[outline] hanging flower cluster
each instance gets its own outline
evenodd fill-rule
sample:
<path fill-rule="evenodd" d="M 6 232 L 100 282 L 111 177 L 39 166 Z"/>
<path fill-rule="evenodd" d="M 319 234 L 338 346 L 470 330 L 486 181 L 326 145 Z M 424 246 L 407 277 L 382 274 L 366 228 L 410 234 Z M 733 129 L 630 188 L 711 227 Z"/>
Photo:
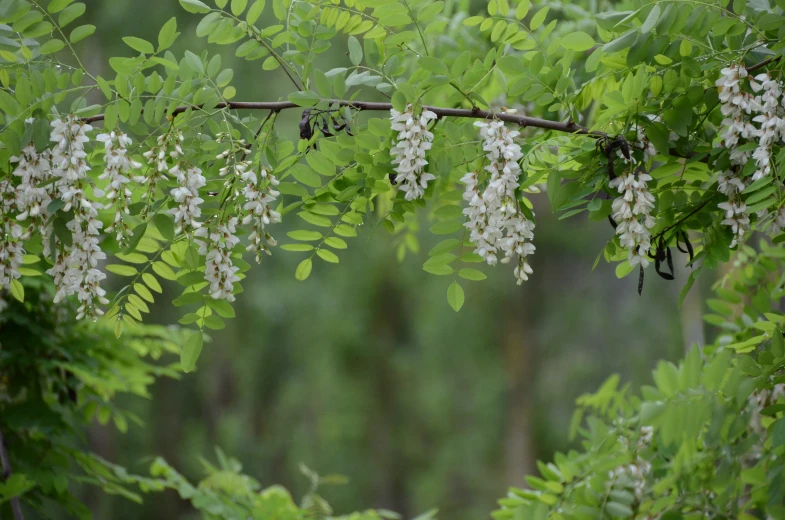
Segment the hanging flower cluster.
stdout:
<path fill-rule="evenodd" d="M 393 164 L 397 165 L 395 169 L 400 190 L 404 192 L 406 201 L 422 198 L 428 185 L 428 181 L 435 179 L 433 174 L 425 172 L 424 168 L 428 163 L 425 157 L 427 151 L 431 149 L 434 134 L 428 130 L 428 122 L 437 118 L 436 114 L 428 110 L 422 110 L 419 116 L 415 115 L 413 106 L 409 104 L 403 113 L 391 108 L 392 129 L 398 133 L 397 140 L 390 152 L 393 157 Z"/>
<path fill-rule="evenodd" d="M 71 244 L 60 243 L 55 265 L 47 271 L 54 278 L 56 287 L 55 303 L 67 296 L 76 293 L 80 303 L 77 318 L 94 317 L 103 314 L 97 304 L 109 304 L 99 283 L 107 276 L 98 269 L 98 262 L 107 258 L 99 246 L 99 235 L 103 224 L 98 218 L 98 211 L 104 207 L 100 202 L 88 198 L 86 191 L 88 184 L 86 176 L 90 169 L 86 160 L 85 144 L 90 141 L 87 135 L 93 127 L 69 115 L 65 119 L 53 121 L 50 139 L 55 145 L 52 151 L 51 166 L 59 198 L 63 201 L 65 211 L 73 210 L 73 219 L 65 225 L 71 233 Z M 102 198 L 105 192 L 93 188 L 94 199 Z"/>
<path fill-rule="evenodd" d="M 143 157 L 147 160 L 148 165 L 152 167 L 150 172 L 146 175 L 137 177 L 133 179 L 142 184 L 146 184 L 147 188 L 146 193 L 142 197 L 149 200 L 154 197 L 159 181 L 165 179 L 170 171 L 167 156 L 172 158 L 175 161 L 184 155 L 182 148 L 182 143 L 184 139 L 183 133 L 179 130 L 173 130 L 157 138 L 157 146 L 143 153 Z"/>
<path fill-rule="evenodd" d="M 243 185 L 242 191 L 245 198 L 245 203 L 243 207 L 245 214 L 242 221 L 243 225 L 253 224 L 252 232 L 249 237 L 250 243 L 246 250 L 255 253 L 257 262 L 261 262 L 263 252 L 271 255 L 269 247 L 277 246 L 276 240 L 264 229 L 268 224 L 281 222 L 281 214 L 272 208 L 272 204 L 280 194 L 275 188 L 280 182 L 262 166 L 258 179 L 255 172 L 251 170 L 242 173 L 241 178 Z"/>
<path fill-rule="evenodd" d="M 178 203 L 177 207 L 171 209 L 177 229 L 189 235 L 202 226 L 199 220 L 201 213 L 200 204 L 205 201 L 199 196 L 199 189 L 206 185 L 206 179 L 202 174 L 202 170 L 196 167 L 191 167 L 183 170 L 178 163 L 168 171 L 176 177 L 178 186 L 170 191 L 172 198 Z"/>
<path fill-rule="evenodd" d="M 205 280 L 210 284 L 209 293 L 213 299 L 223 299 L 231 302 L 235 300 L 233 293 L 233 283 L 240 280 L 237 275 L 238 267 L 234 266 L 231 257 L 232 250 L 239 242 L 239 238 L 235 234 L 238 221 L 237 217 L 231 217 L 224 223 L 218 224 L 212 231 L 206 226 L 201 227 L 194 232 L 195 240 L 199 246 L 199 253 L 206 256 L 205 275 Z"/>
<path fill-rule="evenodd" d="M 653 178 L 640 170 L 637 174 L 627 171 L 610 182 L 610 187 L 616 189 L 620 195 L 612 203 L 612 216 L 617 224 L 616 230 L 621 246 L 628 250 L 628 260 L 631 266 L 639 265 L 644 268 L 650 263 L 648 254 L 651 247 L 651 236 L 650 229 L 655 225 L 655 221 L 651 214 L 654 204 L 654 196 L 648 191 L 647 182 Z"/>
<path fill-rule="evenodd" d="M 11 158 L 11 162 L 18 164 L 12 174 L 20 179 L 16 187 L 16 202 L 19 213 L 16 219 L 20 221 L 29 220 L 27 234 L 36 231 L 42 234 L 44 247 L 48 248 L 48 237 L 51 228 L 46 225 L 48 214 L 47 206 L 51 203 L 54 185 L 44 185 L 49 178 L 51 170 L 51 153 L 48 149 L 38 153 L 35 147 L 31 144 L 22 149 L 20 156 Z M 48 249 L 44 251 L 48 255 Z"/>
<path fill-rule="evenodd" d="M 17 212 L 18 204 L 17 191 L 9 181 L 3 179 L 0 183 L 0 219 L 2 219 L 0 223 L 0 289 L 10 289 L 11 281 L 21 277 L 19 269 L 23 262 L 23 257 L 25 253 L 23 246 L 23 229 L 13 215 Z"/>
<path fill-rule="evenodd" d="M 750 79 L 746 68 L 734 64 L 722 70 L 716 85 L 719 89 L 719 97 L 723 119 L 720 136 L 729 151 L 730 169 L 718 175 L 718 190 L 729 199 L 718 206 L 726 213 L 722 223 L 731 228 L 734 237 L 731 247 L 739 243 L 750 228 L 750 220 L 747 207 L 740 196 L 748 184 L 771 175 L 772 146 L 778 142 L 785 142 L 785 119 L 782 114 L 785 103 L 782 84 L 764 72 Z M 770 215 L 765 211 L 757 213 L 760 221 L 772 217 L 771 231 L 778 233 L 785 222 L 781 209 L 776 214 Z M 741 172 L 750 159 L 754 160 L 756 169 L 749 180 L 743 178 Z M 756 142 L 757 146 L 753 153 L 741 146 L 743 140 Z M 749 85 L 754 94 L 743 90 L 743 82 L 746 78 Z"/>
<path fill-rule="evenodd" d="M 111 207 L 116 211 L 112 224 L 105 229 L 108 233 L 114 230 L 118 244 L 122 247 L 126 246 L 131 235 L 130 227 L 123 220 L 123 216 L 129 214 L 129 209 L 132 193 L 127 185 L 131 182 L 127 175 L 130 171 L 140 169 L 142 165 L 128 156 L 128 146 L 132 145 L 132 140 L 123 132 L 113 132 L 96 135 L 96 140 L 105 144 L 105 154 L 104 158 L 105 166 L 104 172 L 97 178 L 101 180 L 107 180 L 106 197 Z"/>
<path fill-rule="evenodd" d="M 528 219 L 520 209 L 516 196 L 521 171 L 518 162 L 522 156 L 520 146 L 513 141 L 520 133 L 510 130 L 500 121 L 474 123 L 479 127 L 488 164 L 485 169 L 490 175 L 485 189 L 481 192 L 479 186 L 480 181 L 478 172 L 469 172 L 461 180 L 467 185 L 463 196 L 469 205 L 463 212 L 469 219 L 465 225 L 470 231 L 470 239 L 476 248 L 475 253 L 482 257 L 489 265 L 495 265 L 498 260 L 497 253 L 504 253 L 501 263 L 508 263 L 517 256 L 517 264 L 513 272 L 519 285 L 527 279 L 532 270 L 526 259 L 528 255 L 533 254 L 535 247 L 531 242 L 533 238 L 534 222 Z"/>

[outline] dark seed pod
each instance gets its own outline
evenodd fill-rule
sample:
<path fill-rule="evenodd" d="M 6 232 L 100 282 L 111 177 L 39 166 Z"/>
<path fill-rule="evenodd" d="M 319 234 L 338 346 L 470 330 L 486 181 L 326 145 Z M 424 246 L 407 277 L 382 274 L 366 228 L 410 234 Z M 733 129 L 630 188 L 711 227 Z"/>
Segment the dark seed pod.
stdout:
<path fill-rule="evenodd" d="M 313 136 L 313 130 L 310 125 L 311 109 L 307 109 L 303 111 L 301 120 L 299 124 L 299 131 L 301 139 L 310 140 Z"/>
<path fill-rule="evenodd" d="M 639 272 L 638 291 L 639 295 L 643 294 L 642 293 L 644 281 L 644 269 L 642 265 L 641 264 Z"/>

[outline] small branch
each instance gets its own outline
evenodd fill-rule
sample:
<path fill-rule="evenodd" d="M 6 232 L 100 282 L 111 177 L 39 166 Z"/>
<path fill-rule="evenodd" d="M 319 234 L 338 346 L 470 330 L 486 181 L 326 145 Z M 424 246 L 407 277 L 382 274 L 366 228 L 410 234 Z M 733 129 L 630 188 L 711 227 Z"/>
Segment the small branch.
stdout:
<path fill-rule="evenodd" d="M 495 112 L 487 110 L 450 108 L 431 106 L 422 107 L 442 117 L 458 117 L 478 119 L 496 119 L 526 127 L 538 128 L 594 137 L 608 137 L 604 132 L 595 131 L 572 122 L 561 122 L 502 112 Z M 221 109 L 226 108 L 238 110 L 266 110 L 279 111 L 289 109 L 303 109 L 307 108 L 288 101 L 268 102 L 254 102 L 230 101 L 217 104 L 213 108 Z M 343 106 L 347 106 L 359 111 L 389 111 L 392 107 L 392 103 L 378 102 L 350 101 L 330 99 L 326 102 Z M 177 115 L 190 109 L 197 110 L 201 109 L 201 105 L 179 106 L 173 111 L 172 115 Z M 104 120 L 104 113 L 81 119 L 87 123 L 92 123 Z"/>
<path fill-rule="evenodd" d="M 0 431 L 0 465 L 2 469 L 2 480 L 5 481 L 12 475 L 12 471 L 4 437 L 1 428 Z M 21 504 L 18 497 L 15 497 L 9 500 L 13 515 L 14 520 L 24 520 L 24 516 L 22 511 Z"/>
<path fill-rule="evenodd" d="M 746 67 L 747 72 L 752 72 L 761 68 L 762 68 L 771 63 L 779 60 L 781 56 L 774 56 L 762 61 L 747 68 Z"/>

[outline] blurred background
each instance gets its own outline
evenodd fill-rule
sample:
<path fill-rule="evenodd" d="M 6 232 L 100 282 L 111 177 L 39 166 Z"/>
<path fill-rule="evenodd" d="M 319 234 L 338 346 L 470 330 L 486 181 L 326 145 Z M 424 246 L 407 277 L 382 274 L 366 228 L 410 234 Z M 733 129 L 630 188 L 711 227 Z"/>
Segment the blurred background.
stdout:
<path fill-rule="evenodd" d="M 646 383 L 657 359 L 677 359 L 687 346 L 702 339 L 698 283 L 681 309 L 677 308 L 678 292 L 687 278 L 683 268 L 675 282 L 662 281 L 650 270 L 642 297 L 637 294 L 637 275 L 617 281 L 613 267 L 601 262 L 592 274 L 594 260 L 614 231 L 607 223 L 590 222 L 582 215 L 560 222 L 551 214 L 546 195 L 533 197 L 537 218 L 533 277 L 522 287 L 516 286 L 509 265 L 487 270 L 489 281 L 463 283 L 467 304 L 456 314 L 446 303 L 447 279 L 430 275 L 420 268 L 435 237 L 420 232 L 420 253 L 396 261 L 395 240 L 384 231 L 363 230 L 336 266 L 319 262 L 305 283 L 293 279 L 299 254 L 277 250 L 260 266 L 253 266 L 236 303 L 237 316 L 205 346 L 196 373 L 158 383 L 150 400 L 125 403 L 145 421 L 144 427 L 131 427 L 127 435 L 96 425 L 87 440 L 101 455 L 144 475 L 153 456 L 160 455 L 194 480 L 203 476 L 199 456 L 213 461 L 216 445 L 243 462 L 246 471 L 265 485 L 284 484 L 299 498 L 309 484 L 297 467 L 302 462 L 322 474 L 337 473 L 347 476 L 350 483 L 323 491 L 338 513 L 371 507 L 391 509 L 409 517 L 437 507 L 441 518 L 460 520 L 486 518 L 509 485 L 523 486 L 523 475 L 536 471 L 535 461 L 570 448 L 568 430 L 575 397 L 595 389 L 611 373 L 621 373 L 625 382 Z M 176 15 L 182 35 L 174 51 L 205 48 L 206 42 L 193 34 L 200 17 L 183 12 L 176 0 L 106 0 L 89 2 L 88 17 L 100 30 L 80 48 L 91 71 L 113 78 L 107 58 L 132 53 L 119 38 L 132 35 L 154 41 L 162 23 Z M 87 501 L 97 518 L 128 519 L 190 518 L 190 507 L 173 493 L 148 497 L 142 506 L 87 490 Z M 261 72 L 261 63 L 235 59 L 234 46 L 206 48 L 224 56 L 224 67 L 233 66 L 238 100 L 276 100 L 289 92 L 282 72 Z M 179 311 L 164 301 L 151 315 L 156 322 L 176 323 Z M 295 134 L 296 113 L 281 118 L 281 129 Z M 285 244 L 286 221 L 270 231 Z M 333 49 L 335 65 L 346 59 Z M 474 11 L 482 9 L 485 2 L 475 2 Z"/>

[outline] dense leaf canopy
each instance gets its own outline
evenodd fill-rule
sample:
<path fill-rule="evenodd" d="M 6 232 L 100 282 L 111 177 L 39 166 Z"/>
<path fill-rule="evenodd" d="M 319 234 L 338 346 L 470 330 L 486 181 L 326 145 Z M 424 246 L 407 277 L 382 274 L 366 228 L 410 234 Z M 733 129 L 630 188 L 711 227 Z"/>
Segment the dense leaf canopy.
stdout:
<path fill-rule="evenodd" d="M 527 260 L 537 247 L 535 200 L 543 191 L 559 218 L 585 218 L 607 228 L 609 240 L 596 259 L 616 264 L 618 277 L 634 273 L 639 293 L 649 283 L 674 279 L 674 261 L 692 268 L 682 298 L 699 275 L 733 259 L 732 272 L 722 277 L 709 322 L 725 330 L 715 345 L 691 352 L 680 366 L 661 364 L 654 373 L 656 386 L 635 393 L 613 379 L 578 403 L 591 417 L 574 421 L 585 438 L 584 447 L 540 466 L 542 475 L 501 501 L 498 518 L 785 517 L 781 460 L 785 443 L 782 320 L 775 303 L 782 297 L 781 250 L 785 196 L 778 169 L 785 159 L 785 103 L 781 73 L 785 31 L 782 2 L 669 0 L 534 5 L 529 1 L 491 0 L 483 12 L 472 12 L 467 2 L 410 0 L 214 0 L 179 0 L 187 16 L 200 17 L 196 32 L 207 45 L 176 56 L 177 18 L 162 22 L 156 42 L 126 35 L 126 55 L 110 57 L 103 76 L 85 67 L 79 43 L 101 29 L 79 21 L 88 6 L 73 0 L 0 0 L 0 280 L 2 316 L 2 429 L 21 448 L 5 461 L 0 501 L 43 509 L 49 500 L 84 514 L 63 483 L 76 464 L 82 479 L 137 498 L 125 485 L 139 485 L 143 491 L 173 487 L 210 517 L 265 518 L 272 506 L 292 516 L 332 514 L 314 490 L 300 508 L 280 489 L 256 495 L 256 485 L 224 456 L 201 487 L 193 487 L 161 460 L 153 464 L 153 479 L 134 477 L 71 444 L 72 437 L 93 415 L 122 429 L 133 417 L 110 404 L 117 391 L 143 394 L 155 376 L 194 370 L 209 330 L 223 329 L 250 264 L 277 250 L 303 256 L 293 275 L 300 281 L 319 274 L 319 263 L 337 263 L 362 228 L 393 235 L 398 259 L 420 250 L 416 233 L 423 222 L 442 239 L 423 260 L 423 270 L 444 278 L 448 304 L 458 312 L 465 302 L 464 284 L 482 280 L 496 263 L 510 263 L 511 282 L 536 276 Z M 228 45 L 263 78 L 280 74 L 292 85 L 287 99 L 238 99 L 232 73 L 211 46 Z M 150 304 L 163 296 L 184 309 L 180 322 L 188 332 L 143 325 Z M 145 359 L 167 352 L 180 353 L 180 367 L 163 369 Z M 275 224 L 291 218 L 300 228 L 278 237 Z M 343 66 L 326 70 L 320 66 L 327 54 L 340 56 Z M 757 251 L 746 243 L 756 231 L 763 239 Z M 122 288 L 108 293 L 107 278 L 122 280 Z M 286 113 L 294 113 L 299 125 L 285 124 Z"/>

